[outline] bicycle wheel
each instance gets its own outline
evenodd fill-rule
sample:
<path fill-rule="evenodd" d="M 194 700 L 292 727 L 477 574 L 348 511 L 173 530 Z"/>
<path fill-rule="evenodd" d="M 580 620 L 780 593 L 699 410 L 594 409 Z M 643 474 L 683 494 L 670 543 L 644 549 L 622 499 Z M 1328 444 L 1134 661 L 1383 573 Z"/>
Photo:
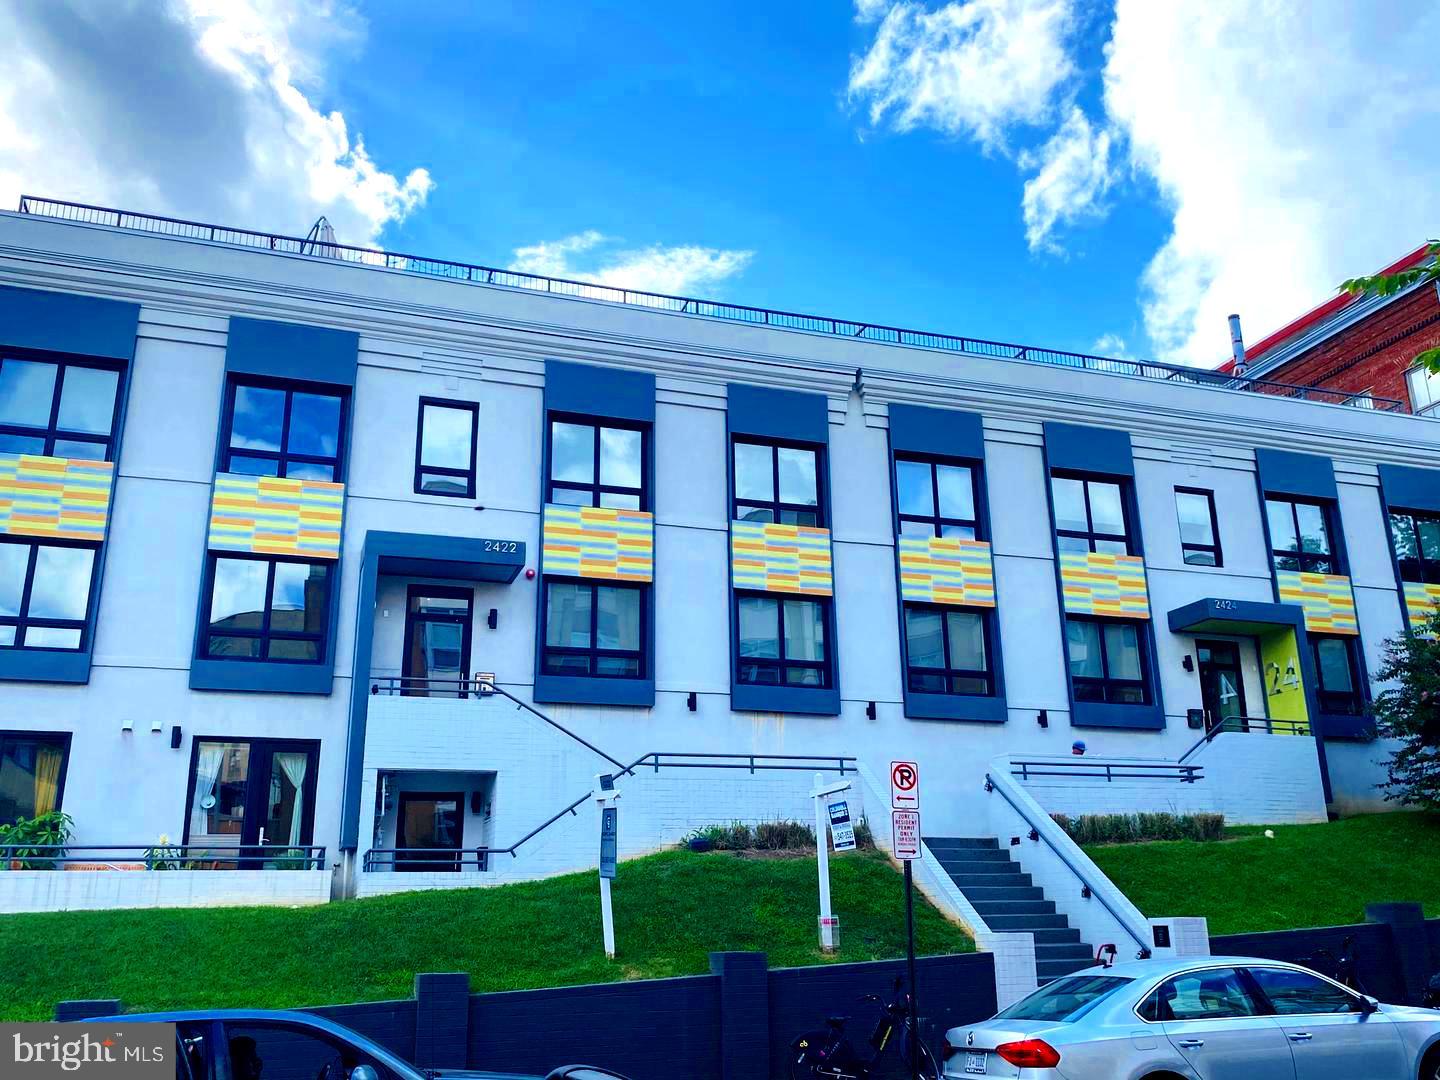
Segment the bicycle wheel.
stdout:
<path fill-rule="evenodd" d="M 869 1072 L 870 1080 L 911 1080 L 909 1049 L 908 1038 L 897 1041 L 871 1065 Z M 919 1063 L 918 1076 L 923 1080 L 941 1080 L 940 1068 L 927 1047 L 922 1042 L 919 1048 Z"/>

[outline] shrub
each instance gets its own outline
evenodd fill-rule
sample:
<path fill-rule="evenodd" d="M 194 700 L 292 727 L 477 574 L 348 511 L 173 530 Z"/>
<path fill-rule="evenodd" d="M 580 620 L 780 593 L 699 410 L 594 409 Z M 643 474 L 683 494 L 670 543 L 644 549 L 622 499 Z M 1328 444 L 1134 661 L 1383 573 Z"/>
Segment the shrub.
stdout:
<path fill-rule="evenodd" d="M 1081 845 L 1169 840 L 1216 841 L 1223 837 L 1224 815 L 1205 813 L 1196 814 L 1138 813 L 1069 816 L 1064 814 L 1053 814 L 1053 818 L 1071 838 Z"/>
<path fill-rule="evenodd" d="M 761 822 L 753 826 L 738 821 L 727 825 L 714 825 L 695 829 L 682 839 L 686 845 L 695 840 L 708 841 L 714 851 L 778 851 L 813 852 L 816 847 L 815 833 L 812 825 L 797 821 Z M 866 822 L 861 820 L 854 823 L 857 849 L 870 849 L 875 846 L 873 836 Z"/>
<path fill-rule="evenodd" d="M 0 854 L 3 858 L 0 869 L 50 870 L 57 867 L 54 857 L 63 857 L 73 829 L 73 821 L 68 814 L 58 811 L 51 811 L 29 819 L 20 816 L 12 825 L 0 825 Z"/>

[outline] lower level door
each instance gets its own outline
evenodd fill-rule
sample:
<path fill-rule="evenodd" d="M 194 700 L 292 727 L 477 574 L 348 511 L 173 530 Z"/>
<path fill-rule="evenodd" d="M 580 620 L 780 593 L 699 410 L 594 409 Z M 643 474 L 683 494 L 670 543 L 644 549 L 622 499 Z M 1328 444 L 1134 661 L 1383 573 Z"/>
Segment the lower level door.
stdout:
<path fill-rule="evenodd" d="M 229 865 L 223 856 L 228 848 L 241 857 L 232 864 L 245 870 L 301 867 L 312 843 L 318 749 L 314 742 L 263 739 L 245 740 L 220 740 L 197 738 L 193 758 L 187 840 L 190 845 L 212 849 L 218 865 Z"/>
<path fill-rule="evenodd" d="M 460 870 L 459 855 L 463 840 L 464 793 L 407 793 L 399 795 L 396 846 L 396 870 L 401 871 L 420 872 L 455 871 Z M 446 850 L 456 851 L 454 856 L 445 855 Z"/>

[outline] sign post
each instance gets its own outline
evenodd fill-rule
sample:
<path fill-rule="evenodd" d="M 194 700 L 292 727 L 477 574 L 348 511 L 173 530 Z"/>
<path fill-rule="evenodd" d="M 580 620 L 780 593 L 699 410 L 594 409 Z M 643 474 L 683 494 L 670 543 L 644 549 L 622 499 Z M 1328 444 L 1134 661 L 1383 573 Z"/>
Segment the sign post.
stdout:
<path fill-rule="evenodd" d="M 600 839 L 599 879 L 601 903 L 603 940 L 606 957 L 613 960 L 615 956 L 614 926 L 611 894 L 611 882 L 616 875 L 618 859 L 618 808 L 615 803 L 620 793 L 614 789 L 614 776 L 603 774 L 597 777 L 599 788 L 595 796 L 600 812 L 601 833 Z"/>
<path fill-rule="evenodd" d="M 912 862 L 920 857 L 921 833 L 919 806 L 919 770 L 916 762 L 892 761 L 890 770 L 892 794 L 892 847 L 895 858 L 903 862 L 906 923 L 910 1034 L 909 1047 L 911 1080 L 919 1079 L 919 1033 L 914 937 L 913 880 Z"/>
<path fill-rule="evenodd" d="M 835 830 L 837 852 L 855 847 L 853 829 L 850 823 L 848 804 L 843 801 L 830 802 L 830 797 L 849 789 L 851 785 L 847 780 L 826 785 L 822 774 L 816 773 L 814 777 L 815 786 L 811 793 L 815 807 L 815 831 L 817 846 L 820 912 L 819 918 L 820 944 L 823 952 L 832 952 L 836 950 L 838 921 L 833 915 L 831 904 L 828 857 L 827 819 Z M 834 824 L 837 810 L 843 821 L 838 825 Z M 842 846 L 845 832 L 848 832 L 848 843 Z"/>

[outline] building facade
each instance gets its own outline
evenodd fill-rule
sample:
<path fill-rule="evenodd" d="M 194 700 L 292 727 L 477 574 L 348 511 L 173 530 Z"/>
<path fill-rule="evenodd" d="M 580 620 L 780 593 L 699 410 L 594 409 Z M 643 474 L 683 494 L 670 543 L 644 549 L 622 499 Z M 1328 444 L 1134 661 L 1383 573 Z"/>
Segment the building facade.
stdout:
<path fill-rule="evenodd" d="M 1440 582 L 1428 541 L 1440 532 L 1440 428 L 1418 418 L 1191 383 L 1150 364 L 1126 374 L 998 356 L 936 339 L 874 340 L 854 331 L 665 310 L 634 294 L 438 273 L 409 258 L 369 252 L 353 261 L 254 243 L 242 234 L 77 220 L 56 205 L 0 218 L 0 820 L 61 808 L 74 818 L 76 846 L 185 844 L 187 865 L 276 867 L 323 847 L 343 893 L 528 876 L 594 864 L 590 832 L 568 848 L 563 838 L 596 775 L 643 760 L 653 777 L 629 795 L 627 850 L 651 849 L 699 823 L 806 814 L 811 762 L 846 759 L 879 776 L 894 757 L 922 764 L 926 834 L 976 836 L 988 772 L 997 758 L 1098 762 L 1207 761 L 1206 805 L 1238 821 L 1302 820 L 1377 803 L 1384 753 L 1364 712 L 1384 643 L 1432 607 Z M 1061 810 L 1192 807 L 1196 787 L 1153 794 L 1037 779 Z M 708 755 L 711 770 L 659 770 L 663 756 Z M 799 766 L 757 772 L 754 756 Z"/>

